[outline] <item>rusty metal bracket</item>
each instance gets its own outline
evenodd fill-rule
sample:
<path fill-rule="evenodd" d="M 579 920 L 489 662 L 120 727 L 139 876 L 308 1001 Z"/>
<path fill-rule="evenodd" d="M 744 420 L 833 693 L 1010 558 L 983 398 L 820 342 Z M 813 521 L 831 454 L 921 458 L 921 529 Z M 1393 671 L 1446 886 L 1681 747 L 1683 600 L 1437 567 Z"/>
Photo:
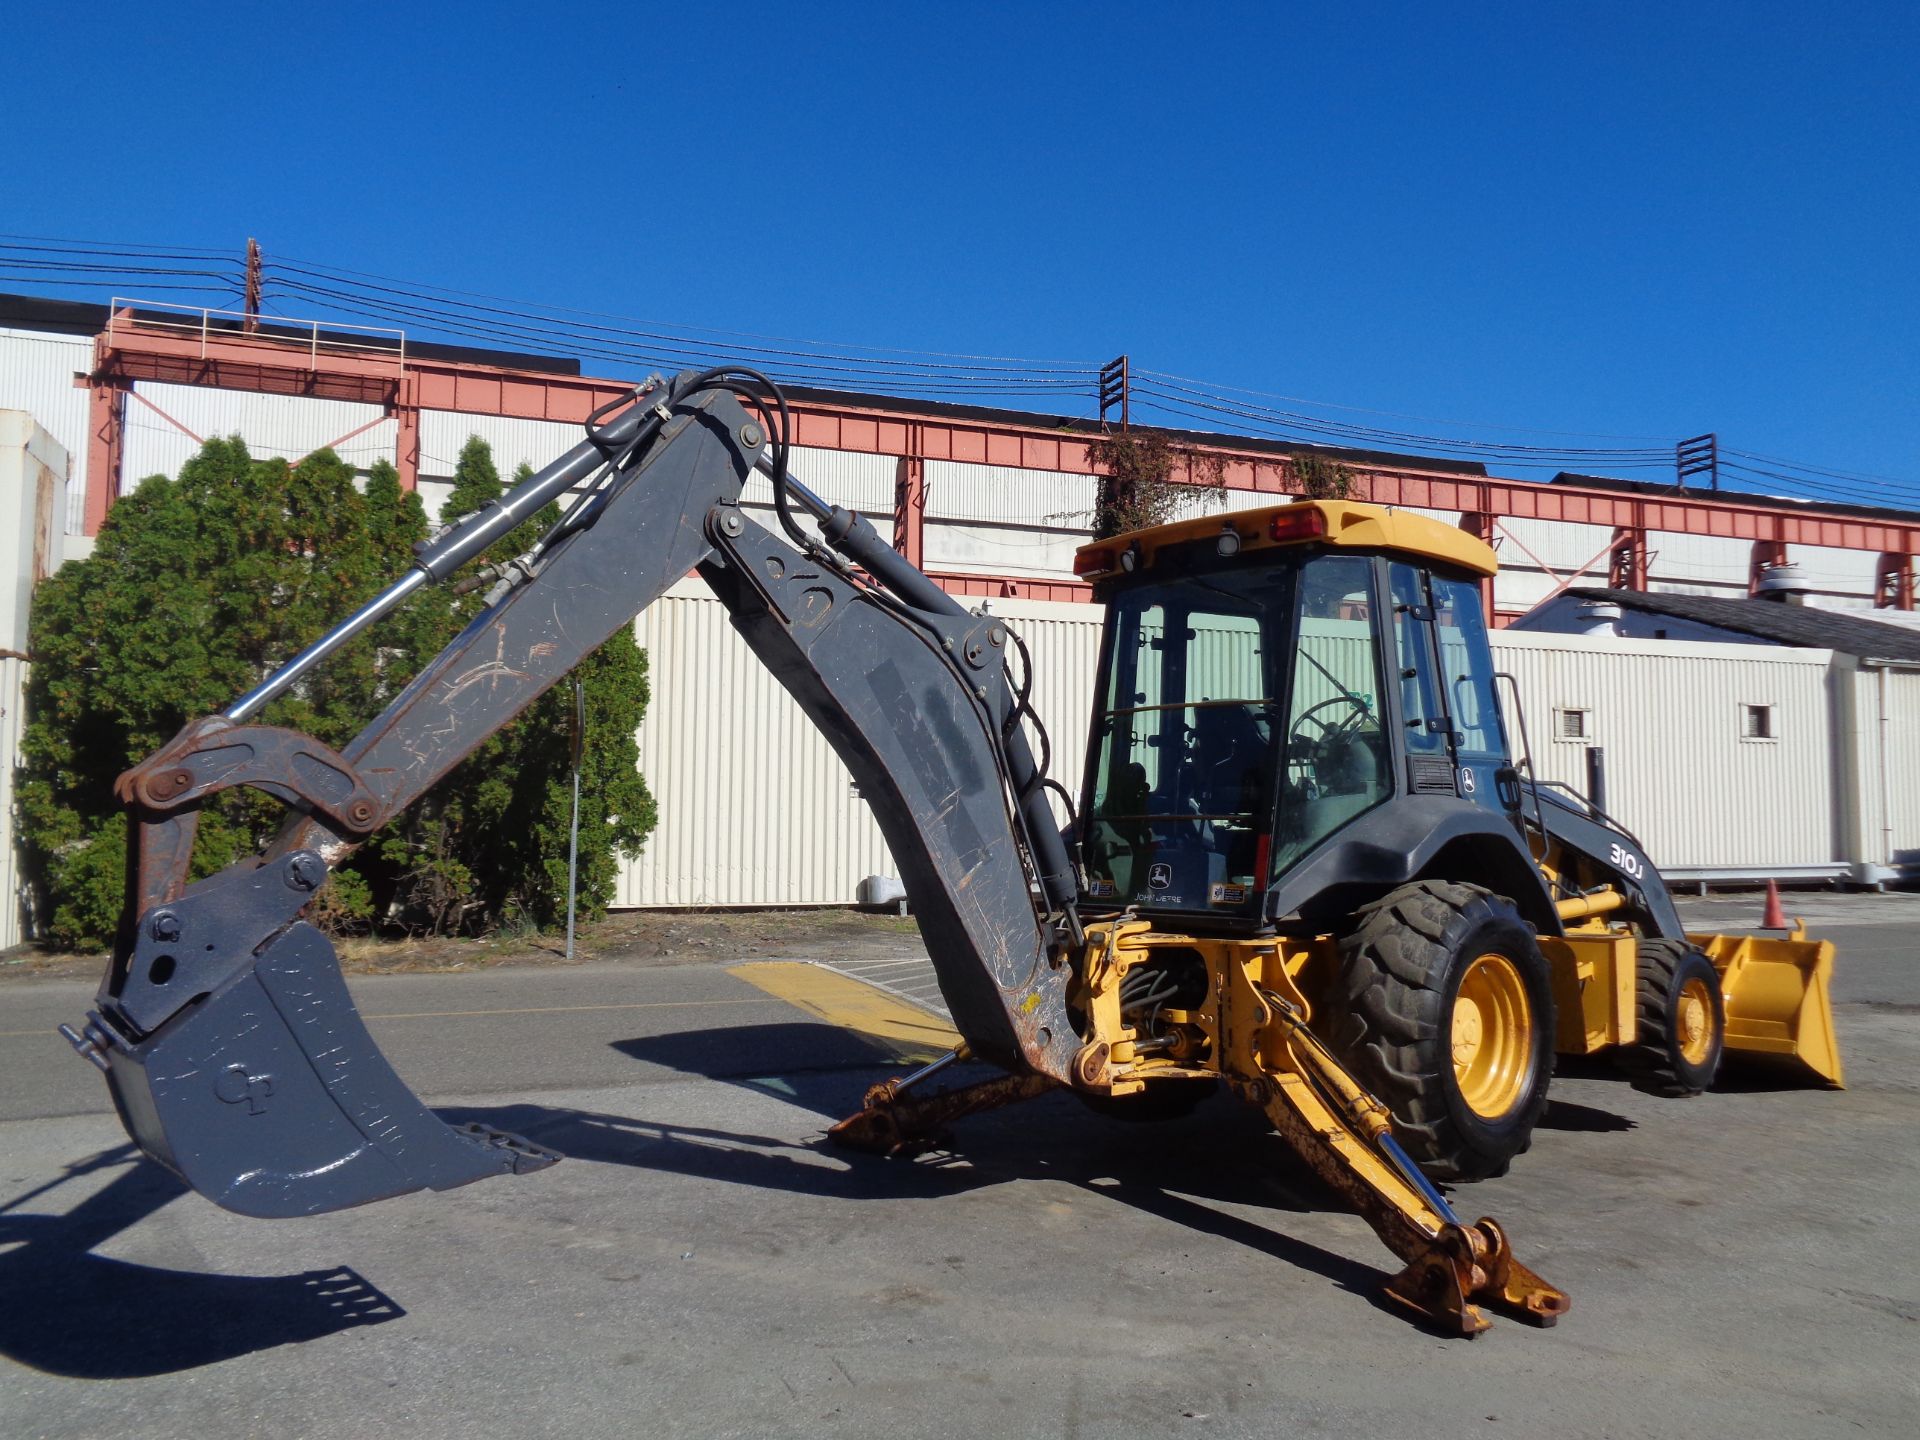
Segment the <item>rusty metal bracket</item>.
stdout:
<path fill-rule="evenodd" d="M 1470 1338 L 1491 1328 L 1478 1306 L 1484 1304 L 1512 1317 L 1547 1329 L 1571 1308 L 1568 1296 L 1515 1259 L 1503 1229 L 1488 1217 L 1471 1226 L 1448 1224 L 1437 1237 L 1383 1288 L 1386 1297 L 1441 1332 Z"/>
<path fill-rule="evenodd" d="M 1035 1073 L 1016 1074 L 1008 1073 L 970 1086 L 924 1095 L 904 1095 L 898 1079 L 885 1081 L 868 1089 L 863 1110 L 833 1125 L 827 1134 L 834 1143 L 845 1148 L 898 1157 L 919 1155 L 941 1143 L 946 1127 L 964 1117 L 1034 1098 L 1060 1086 L 1051 1076 Z"/>
<path fill-rule="evenodd" d="M 363 838 L 391 815 L 352 764 L 332 749 L 304 734 L 286 728 L 239 724 L 217 715 L 196 719 L 153 755 L 123 773 L 115 783 L 115 794 L 131 813 L 128 923 L 157 906 L 171 904 L 184 894 L 202 802 L 221 791 L 250 785 L 293 809 L 318 815 L 344 835 Z M 126 935 L 119 949 L 124 952 L 133 937 Z"/>
<path fill-rule="evenodd" d="M 388 818 L 385 808 L 351 763 L 329 747 L 307 735 L 283 727 L 237 724 L 216 714 L 191 721 L 169 743 L 119 777 L 114 790 L 123 804 L 156 814 L 169 814 L 200 803 L 223 790 L 244 786 L 260 789 L 290 806 L 315 812 L 347 833 L 364 836 Z"/>

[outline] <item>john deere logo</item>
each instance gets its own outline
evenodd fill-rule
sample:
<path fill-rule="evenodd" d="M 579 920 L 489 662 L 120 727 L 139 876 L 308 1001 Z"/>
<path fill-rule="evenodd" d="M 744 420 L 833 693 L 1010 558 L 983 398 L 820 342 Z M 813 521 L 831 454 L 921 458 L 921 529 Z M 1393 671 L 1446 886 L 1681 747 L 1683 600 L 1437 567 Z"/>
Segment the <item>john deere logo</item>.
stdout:
<path fill-rule="evenodd" d="M 1163 862 L 1152 864 L 1149 870 L 1148 877 L 1148 883 L 1151 888 L 1158 890 L 1164 890 L 1170 887 L 1172 882 L 1172 872 L 1170 864 Z"/>

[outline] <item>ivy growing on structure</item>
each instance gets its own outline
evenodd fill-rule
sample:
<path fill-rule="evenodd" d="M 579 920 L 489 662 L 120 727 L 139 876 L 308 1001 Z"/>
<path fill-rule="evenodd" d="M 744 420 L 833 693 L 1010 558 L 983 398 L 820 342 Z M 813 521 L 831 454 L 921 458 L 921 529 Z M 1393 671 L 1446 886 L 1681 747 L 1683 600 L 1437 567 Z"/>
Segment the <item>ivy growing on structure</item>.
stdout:
<path fill-rule="evenodd" d="M 1336 500 L 1354 497 L 1358 481 L 1355 473 L 1349 466 L 1330 455 L 1316 451 L 1300 451 L 1289 457 L 1295 483 L 1300 495 L 1311 500 Z"/>
<path fill-rule="evenodd" d="M 1160 431 L 1129 430 L 1102 435 L 1087 442 L 1087 454 L 1098 476 L 1092 527 L 1095 540 L 1161 524 L 1179 517 L 1182 511 L 1224 498 L 1225 457 L 1176 444 Z"/>

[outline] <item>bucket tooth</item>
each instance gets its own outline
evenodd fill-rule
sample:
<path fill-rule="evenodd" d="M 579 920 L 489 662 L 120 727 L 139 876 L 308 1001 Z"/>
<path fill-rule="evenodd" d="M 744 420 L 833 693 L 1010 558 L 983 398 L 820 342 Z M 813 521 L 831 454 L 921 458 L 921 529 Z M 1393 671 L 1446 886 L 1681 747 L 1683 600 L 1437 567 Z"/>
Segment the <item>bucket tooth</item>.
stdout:
<path fill-rule="evenodd" d="M 312 926 L 300 922 L 281 934 L 250 965 L 137 1041 L 95 1015 L 86 1034 L 103 1037 L 109 1085 L 126 1128 L 146 1153 L 221 1207 L 257 1218 L 278 1218 L 325 1213 L 427 1188 L 441 1191 L 494 1175 L 529 1173 L 561 1157 L 519 1137 L 477 1125 L 451 1127 L 426 1108 L 397 1075 L 375 1044 L 352 1003 L 329 941 Z"/>

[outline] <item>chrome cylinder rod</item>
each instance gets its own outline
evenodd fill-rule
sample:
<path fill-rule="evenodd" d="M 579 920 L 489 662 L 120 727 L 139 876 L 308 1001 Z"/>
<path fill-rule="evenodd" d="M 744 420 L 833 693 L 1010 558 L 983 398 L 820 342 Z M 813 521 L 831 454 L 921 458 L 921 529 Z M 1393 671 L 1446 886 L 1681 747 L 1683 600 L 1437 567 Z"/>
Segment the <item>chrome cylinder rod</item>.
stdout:
<path fill-rule="evenodd" d="M 1448 1223 L 1458 1226 L 1461 1222 L 1447 1200 L 1390 1133 L 1382 1132 L 1377 1138 L 1379 1147 L 1400 1172 L 1404 1179 L 1418 1191 L 1432 1208 Z"/>
<path fill-rule="evenodd" d="M 799 480 L 789 471 L 786 480 L 786 486 L 792 499 L 818 521 L 823 521 L 831 515 L 834 507 L 827 501 Z M 775 468 L 768 452 L 762 451 L 755 463 L 755 468 L 771 480 L 775 477 Z"/>
<path fill-rule="evenodd" d="M 897 1096 L 942 1072 L 953 1065 L 971 1057 L 967 1046 L 964 1043 L 893 1083 L 892 1094 Z"/>
<path fill-rule="evenodd" d="M 237 722 L 244 721 L 291 686 L 328 656 L 392 610 L 407 597 L 428 583 L 431 578 L 425 569 L 412 569 L 347 619 L 298 654 L 258 685 L 240 697 L 223 712 L 226 718 Z"/>
<path fill-rule="evenodd" d="M 414 568 L 227 708 L 225 717 L 236 722 L 248 719 L 321 662 L 427 583 L 440 581 L 594 472 L 661 423 L 661 409 L 654 405 L 636 404 L 611 419 L 566 454 L 437 537 L 417 548 Z"/>

